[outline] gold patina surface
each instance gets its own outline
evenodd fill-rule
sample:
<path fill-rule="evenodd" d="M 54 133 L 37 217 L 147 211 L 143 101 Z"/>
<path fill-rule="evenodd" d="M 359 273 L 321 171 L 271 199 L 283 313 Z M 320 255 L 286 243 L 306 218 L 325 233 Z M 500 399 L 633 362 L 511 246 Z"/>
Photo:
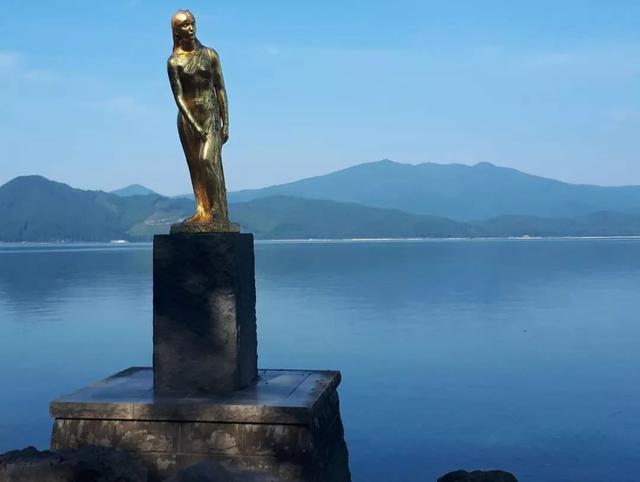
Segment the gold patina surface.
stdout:
<path fill-rule="evenodd" d="M 171 24 L 173 33 L 174 47 L 168 62 L 168 73 L 171 86 L 178 109 L 178 131 L 188 166 L 195 197 L 196 209 L 194 215 L 177 225 L 172 226 L 172 233 L 230 231 L 238 229 L 229 223 L 226 191 L 222 161 L 222 146 L 227 142 L 229 135 L 228 101 L 219 57 L 216 51 L 201 44 L 196 36 L 196 23 L 192 13 L 182 9 L 172 17 Z"/>

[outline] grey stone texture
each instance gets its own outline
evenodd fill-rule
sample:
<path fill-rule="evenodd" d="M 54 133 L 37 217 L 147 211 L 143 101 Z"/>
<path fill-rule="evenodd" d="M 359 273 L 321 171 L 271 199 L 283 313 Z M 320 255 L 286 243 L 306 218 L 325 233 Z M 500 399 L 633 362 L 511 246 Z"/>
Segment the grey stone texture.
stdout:
<path fill-rule="evenodd" d="M 52 449 L 98 446 L 127 451 L 143 462 L 148 469 L 152 480 L 159 480 L 191 465 L 213 459 L 222 464 L 223 468 L 235 474 L 250 473 L 248 480 L 298 481 L 303 482 L 346 482 L 350 480 L 348 457 L 339 410 L 337 388 L 340 382 L 339 371 L 260 370 L 258 380 L 250 387 L 230 393 L 204 395 L 196 391 L 182 393 L 160 394 L 154 392 L 152 370 L 148 368 L 131 368 L 93 385 L 51 402 L 50 413 L 55 419 L 52 438 Z"/>
<path fill-rule="evenodd" d="M 251 385 L 257 376 L 257 349 L 253 235 L 241 233 L 208 233 L 197 234 L 158 235 L 154 237 L 153 258 L 153 348 L 154 383 L 157 392 L 184 392 L 223 393 L 241 389 Z"/>
<path fill-rule="evenodd" d="M 518 482 L 516 478 L 513 474 L 499 470 L 485 471 L 477 471 L 469 472 L 461 470 L 449 473 L 438 479 L 438 482 Z"/>

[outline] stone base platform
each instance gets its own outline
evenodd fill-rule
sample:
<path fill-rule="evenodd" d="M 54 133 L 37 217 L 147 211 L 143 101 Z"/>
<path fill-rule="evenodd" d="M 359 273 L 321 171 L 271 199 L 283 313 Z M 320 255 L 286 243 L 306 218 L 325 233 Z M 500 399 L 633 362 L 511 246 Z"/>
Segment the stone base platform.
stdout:
<path fill-rule="evenodd" d="M 209 223 L 194 223 L 184 222 L 171 225 L 170 234 L 192 234 L 201 233 L 208 234 L 214 232 L 221 232 L 225 233 L 230 232 L 235 233 L 241 231 L 240 225 L 233 223 L 225 223 L 215 220 Z"/>
<path fill-rule="evenodd" d="M 259 380 L 245 389 L 222 395 L 204 395 L 196 393 L 154 393 L 152 368 L 131 368 L 50 403 L 50 415 L 55 418 L 52 437 L 52 449 L 92 447 L 108 447 L 132 453 L 148 467 L 153 480 L 161 480 L 177 470 L 213 458 L 230 470 L 251 472 L 254 480 L 284 481 L 350 482 L 347 447 L 344 440 L 337 390 L 341 374 L 335 371 L 259 370 Z"/>

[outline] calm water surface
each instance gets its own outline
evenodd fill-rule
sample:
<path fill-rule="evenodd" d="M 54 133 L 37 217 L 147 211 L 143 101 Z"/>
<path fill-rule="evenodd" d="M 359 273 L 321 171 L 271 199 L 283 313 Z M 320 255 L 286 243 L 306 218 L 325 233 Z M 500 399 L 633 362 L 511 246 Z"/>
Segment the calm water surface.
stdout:
<path fill-rule="evenodd" d="M 260 243 L 256 245 L 260 367 L 338 369 L 343 373 L 340 397 L 354 481 L 429 481 L 454 468 L 503 468 L 513 471 L 522 482 L 637 482 L 640 464 L 640 240 L 479 240 L 329 243 Z M 151 245 L 0 246 L 0 452 L 32 444 L 46 449 L 50 432 L 48 400 L 130 366 L 151 365 Z"/>

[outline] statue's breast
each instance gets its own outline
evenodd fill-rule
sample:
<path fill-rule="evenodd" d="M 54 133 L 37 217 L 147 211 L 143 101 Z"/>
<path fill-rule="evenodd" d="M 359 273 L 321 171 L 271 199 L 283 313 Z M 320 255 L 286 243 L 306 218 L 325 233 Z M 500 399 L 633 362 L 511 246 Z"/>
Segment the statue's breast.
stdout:
<path fill-rule="evenodd" d="M 213 66 L 206 52 L 202 51 L 195 55 L 187 59 L 181 63 L 181 74 L 182 80 L 199 86 L 201 85 L 206 86 L 210 85 L 213 79 Z"/>

